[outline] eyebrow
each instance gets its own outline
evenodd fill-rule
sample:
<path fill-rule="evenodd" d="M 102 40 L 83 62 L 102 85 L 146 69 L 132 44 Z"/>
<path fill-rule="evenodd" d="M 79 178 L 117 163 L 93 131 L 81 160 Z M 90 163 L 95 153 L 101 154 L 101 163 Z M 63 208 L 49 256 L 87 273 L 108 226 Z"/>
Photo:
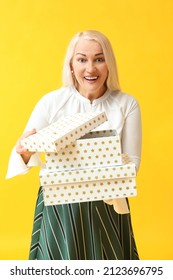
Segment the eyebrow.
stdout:
<path fill-rule="evenodd" d="M 84 54 L 79 52 L 80 53 L 76 53 L 76 55 L 81 55 L 86 57 L 87 55 Z M 103 55 L 103 52 L 95 54 L 95 56 Z"/>

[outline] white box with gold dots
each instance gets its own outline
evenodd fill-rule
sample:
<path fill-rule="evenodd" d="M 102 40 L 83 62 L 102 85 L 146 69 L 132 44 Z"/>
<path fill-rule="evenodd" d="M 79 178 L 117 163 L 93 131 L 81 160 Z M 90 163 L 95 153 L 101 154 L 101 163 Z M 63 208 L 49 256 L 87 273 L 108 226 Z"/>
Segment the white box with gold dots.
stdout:
<path fill-rule="evenodd" d="M 105 112 L 91 112 L 87 113 L 78 113 L 71 115 L 69 115 L 40 130 L 35 134 L 21 140 L 22 146 L 33 152 L 57 152 L 71 144 L 73 142 L 86 134 L 106 121 L 107 119 Z"/>
<path fill-rule="evenodd" d="M 95 167 L 100 167 L 117 165 L 121 165 L 122 163 L 121 145 L 119 135 L 116 135 L 116 131 L 112 130 L 105 130 L 103 131 L 95 131 L 88 134 L 72 143 L 65 148 L 56 153 L 46 153 L 46 167 L 49 171 L 56 170 L 61 171 L 79 169 L 83 169 Z"/>
<path fill-rule="evenodd" d="M 98 168 L 91 168 L 60 172 L 60 171 L 49 172 L 45 169 L 40 172 L 40 181 L 43 188 L 44 199 L 45 205 L 54 205 L 70 203 L 82 202 L 89 201 L 104 200 L 116 198 L 121 198 L 133 196 L 137 194 L 136 188 L 136 184 L 135 175 L 136 177 L 135 165 L 132 163 L 119 166 L 106 167 Z"/>
<path fill-rule="evenodd" d="M 40 152 L 44 152 L 46 157 L 46 168 L 40 171 L 40 182 L 43 188 L 45 205 L 51 205 L 89 201 L 96 200 L 104 200 L 114 198 L 119 198 L 133 196 L 137 195 L 136 188 L 136 177 L 135 165 L 132 163 L 128 164 L 124 164 L 123 157 L 121 153 L 121 147 L 120 138 L 114 130 L 94 131 L 96 128 L 107 120 L 105 113 L 92 112 L 88 113 L 80 113 L 73 115 L 69 115 L 65 117 L 32 135 L 22 140 L 22 145 L 30 151 Z"/>

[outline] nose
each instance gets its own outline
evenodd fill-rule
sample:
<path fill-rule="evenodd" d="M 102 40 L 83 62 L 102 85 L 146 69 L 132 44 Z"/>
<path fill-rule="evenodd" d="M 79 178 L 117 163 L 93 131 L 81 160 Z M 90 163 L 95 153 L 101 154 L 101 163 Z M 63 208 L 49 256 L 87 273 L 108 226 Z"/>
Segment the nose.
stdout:
<path fill-rule="evenodd" d="M 96 67 L 93 61 L 88 61 L 86 70 L 87 70 L 88 73 L 92 73 L 95 72 L 96 68 Z"/>

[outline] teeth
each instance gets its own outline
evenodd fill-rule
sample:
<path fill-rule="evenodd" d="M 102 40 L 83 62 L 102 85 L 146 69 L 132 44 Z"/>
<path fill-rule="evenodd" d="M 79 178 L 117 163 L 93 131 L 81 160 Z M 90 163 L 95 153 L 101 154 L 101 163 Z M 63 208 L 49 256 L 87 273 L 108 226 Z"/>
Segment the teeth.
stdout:
<path fill-rule="evenodd" d="M 96 80 L 98 78 L 96 77 L 85 77 L 85 79 L 90 80 Z"/>

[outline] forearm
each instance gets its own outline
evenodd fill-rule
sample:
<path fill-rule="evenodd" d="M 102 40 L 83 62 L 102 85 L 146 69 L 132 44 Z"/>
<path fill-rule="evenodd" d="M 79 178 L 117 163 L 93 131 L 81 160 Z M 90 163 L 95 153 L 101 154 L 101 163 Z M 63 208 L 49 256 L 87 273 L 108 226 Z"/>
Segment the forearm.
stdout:
<path fill-rule="evenodd" d="M 127 117 L 126 117 L 122 133 L 122 149 L 123 153 L 127 154 L 130 158 L 132 162 L 134 162 L 136 166 L 136 170 L 138 171 L 140 163 L 141 157 L 142 137 L 142 131 L 141 116 L 140 109 L 138 105 L 137 104 L 133 111 L 131 111 Z"/>

